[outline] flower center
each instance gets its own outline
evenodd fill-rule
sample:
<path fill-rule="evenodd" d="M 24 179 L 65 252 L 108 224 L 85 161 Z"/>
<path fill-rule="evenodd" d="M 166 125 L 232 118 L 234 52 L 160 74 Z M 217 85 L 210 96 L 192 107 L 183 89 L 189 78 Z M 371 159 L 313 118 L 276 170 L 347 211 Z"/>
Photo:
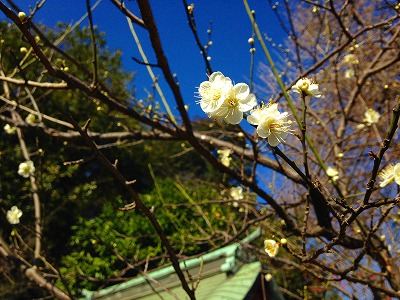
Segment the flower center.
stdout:
<path fill-rule="evenodd" d="M 212 93 L 212 100 L 216 101 L 217 100 L 221 97 L 222 93 L 221 90 L 217 89 L 213 89 L 211 93 Z"/>
<path fill-rule="evenodd" d="M 303 81 L 301 84 L 301 87 L 300 87 L 303 91 L 308 89 L 309 85 L 307 81 Z"/>
<path fill-rule="evenodd" d="M 282 127 L 282 124 L 276 121 L 274 118 L 268 117 L 263 122 L 263 127 L 267 128 L 271 131 L 274 131 Z"/>
<path fill-rule="evenodd" d="M 236 99 L 235 95 L 229 95 L 231 96 L 227 97 L 226 102 L 229 107 L 233 108 L 238 106 L 238 102 L 239 102 L 237 98 Z"/>

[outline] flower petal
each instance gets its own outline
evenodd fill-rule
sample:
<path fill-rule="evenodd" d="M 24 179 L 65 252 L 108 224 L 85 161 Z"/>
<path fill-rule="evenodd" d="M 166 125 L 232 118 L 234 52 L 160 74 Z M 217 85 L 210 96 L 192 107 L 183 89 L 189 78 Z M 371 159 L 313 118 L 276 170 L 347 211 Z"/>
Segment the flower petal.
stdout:
<path fill-rule="evenodd" d="M 243 83 L 239 83 L 232 87 L 233 92 L 235 93 L 237 98 L 242 100 L 246 98 L 249 94 L 250 92 L 249 86 L 247 84 Z"/>
<path fill-rule="evenodd" d="M 227 115 L 225 118 L 225 121 L 228 123 L 232 124 L 236 124 L 240 123 L 243 118 L 243 114 L 240 110 L 236 109 L 232 109 Z"/>
<path fill-rule="evenodd" d="M 254 94 L 249 94 L 246 98 L 239 102 L 239 108 L 242 112 L 246 112 L 250 110 L 255 106 L 257 105 L 257 103 L 256 98 Z"/>
<path fill-rule="evenodd" d="M 268 142 L 270 146 L 275 147 L 280 143 L 280 142 L 276 135 L 275 134 L 271 134 L 268 138 Z"/>

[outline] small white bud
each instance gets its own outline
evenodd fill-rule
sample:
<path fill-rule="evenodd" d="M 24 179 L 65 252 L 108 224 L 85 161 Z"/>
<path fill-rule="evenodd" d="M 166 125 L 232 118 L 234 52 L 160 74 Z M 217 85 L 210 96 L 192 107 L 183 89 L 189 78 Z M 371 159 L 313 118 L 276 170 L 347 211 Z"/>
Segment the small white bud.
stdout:
<path fill-rule="evenodd" d="M 269 273 L 265 275 L 265 279 L 267 282 L 271 280 L 272 279 L 272 275 Z"/>
<path fill-rule="evenodd" d="M 27 20 L 27 15 L 23 12 L 19 12 L 18 15 L 19 19 L 23 22 Z"/>

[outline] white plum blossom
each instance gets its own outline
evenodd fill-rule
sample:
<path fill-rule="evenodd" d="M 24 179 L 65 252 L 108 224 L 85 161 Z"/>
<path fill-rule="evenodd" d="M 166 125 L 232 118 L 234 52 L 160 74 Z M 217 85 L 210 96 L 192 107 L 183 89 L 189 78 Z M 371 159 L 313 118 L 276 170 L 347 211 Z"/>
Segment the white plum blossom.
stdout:
<path fill-rule="evenodd" d="M 343 62 L 346 64 L 350 64 L 354 65 L 359 64 L 359 61 L 356 55 L 354 54 L 349 54 L 343 57 Z"/>
<path fill-rule="evenodd" d="M 244 198 L 243 193 L 243 188 L 240 186 L 236 186 L 238 187 L 232 187 L 230 190 L 230 195 L 233 200 L 235 200 L 232 204 L 234 207 L 238 207 L 239 205 L 238 201 L 243 199 Z"/>
<path fill-rule="evenodd" d="M 268 282 L 273 278 L 271 274 L 269 273 L 268 272 L 265 276 L 265 280 Z"/>
<path fill-rule="evenodd" d="M 214 72 L 209 76 L 209 80 L 201 83 L 198 92 L 199 97 L 201 98 L 199 102 L 201 108 L 205 113 L 209 114 L 213 112 L 221 106 L 224 100 L 227 93 L 233 86 L 232 82 L 230 78 L 226 77 L 220 72 Z"/>
<path fill-rule="evenodd" d="M 24 162 L 19 165 L 18 174 L 23 177 L 26 178 L 30 177 L 29 176 L 34 174 L 35 170 L 35 169 L 34 165 L 32 161 L 27 161 L 25 162 Z"/>
<path fill-rule="evenodd" d="M 23 213 L 22 212 L 17 206 L 12 206 L 10 210 L 7 211 L 6 217 L 9 223 L 14 225 L 19 223 L 20 221 L 20 217 L 21 217 Z"/>
<path fill-rule="evenodd" d="M 219 149 L 217 152 L 219 155 L 220 160 L 223 165 L 227 167 L 229 167 L 230 163 L 231 157 L 230 158 L 231 150 L 229 149 Z"/>
<path fill-rule="evenodd" d="M 278 244 L 275 240 L 269 239 L 268 239 L 264 241 L 264 245 L 265 251 L 270 257 L 275 257 L 277 254 L 279 249 L 279 245 Z"/>
<path fill-rule="evenodd" d="M 12 135 L 10 134 L 15 134 L 16 130 L 16 127 L 9 125 L 11 124 L 6 124 L 4 127 L 4 129 L 6 133 Z"/>
<path fill-rule="evenodd" d="M 250 112 L 250 116 L 246 117 L 248 122 L 253 125 L 258 125 L 256 130 L 259 136 L 263 138 L 268 138 L 268 142 L 272 147 L 276 146 L 284 140 L 290 132 L 290 127 L 291 121 L 287 120 L 288 114 L 287 112 L 280 113 L 277 108 L 278 104 L 274 103 L 266 106 L 262 106 L 255 109 Z"/>
<path fill-rule="evenodd" d="M 393 182 L 393 181 L 397 183 L 396 184 L 400 185 L 400 163 L 394 164 L 396 165 L 391 164 L 384 168 L 378 175 L 381 181 L 380 183 L 380 187 L 383 187 Z"/>
<path fill-rule="evenodd" d="M 305 78 L 301 78 L 303 79 L 298 80 L 296 84 L 292 87 L 292 91 L 300 94 L 304 93 L 310 96 L 319 97 L 321 96 L 319 90 L 318 84 L 315 83 L 310 80 L 311 79 Z"/>
<path fill-rule="evenodd" d="M 243 188 L 240 186 L 236 186 L 238 187 L 232 187 L 230 190 L 230 195 L 234 201 L 235 200 L 238 201 L 238 200 L 242 200 L 244 196 L 243 195 Z"/>
<path fill-rule="evenodd" d="M 251 93 L 248 85 L 244 83 L 238 83 L 232 87 L 229 91 L 227 91 L 219 108 L 214 111 L 210 113 L 210 117 L 213 117 L 219 120 L 223 119 L 226 122 L 230 124 L 237 124 L 241 122 L 243 118 L 243 112 L 249 111 L 257 105 L 256 97 Z"/>
<path fill-rule="evenodd" d="M 370 108 L 364 113 L 363 123 L 365 124 L 359 124 L 358 123 L 357 128 L 361 129 L 365 127 L 366 126 L 370 126 L 373 124 L 378 123 L 380 116 L 379 112 L 376 111 Z"/>
<path fill-rule="evenodd" d="M 36 123 L 36 118 L 35 114 L 30 113 L 25 119 L 25 120 L 28 124 L 32 124 Z"/>
<path fill-rule="evenodd" d="M 338 170 L 333 167 L 329 166 L 328 166 L 326 170 L 326 173 L 334 182 L 338 180 L 339 178 L 339 174 Z"/>
<path fill-rule="evenodd" d="M 378 123 L 380 116 L 379 112 L 376 111 L 370 108 L 365 112 L 363 121 L 369 125 L 371 125 L 375 123 Z"/>
<path fill-rule="evenodd" d="M 22 12 L 18 12 L 18 16 L 20 20 L 24 22 L 25 21 L 27 20 L 27 16 L 26 13 L 21 11 Z"/>
<path fill-rule="evenodd" d="M 238 124 L 243 118 L 243 113 L 251 110 L 255 106 L 257 105 L 255 94 L 250 93 L 250 89 L 248 85 L 244 83 L 240 83 L 233 85 L 231 80 L 229 77 L 225 77 L 221 72 L 215 72 L 210 75 L 209 80 L 201 83 L 198 92 L 198 96 L 200 99 L 199 104 L 202 109 L 207 115 L 220 121 L 223 120 L 230 124 Z"/>
<path fill-rule="evenodd" d="M 351 68 L 345 71 L 345 78 L 349 79 L 355 76 L 355 72 L 354 69 Z"/>

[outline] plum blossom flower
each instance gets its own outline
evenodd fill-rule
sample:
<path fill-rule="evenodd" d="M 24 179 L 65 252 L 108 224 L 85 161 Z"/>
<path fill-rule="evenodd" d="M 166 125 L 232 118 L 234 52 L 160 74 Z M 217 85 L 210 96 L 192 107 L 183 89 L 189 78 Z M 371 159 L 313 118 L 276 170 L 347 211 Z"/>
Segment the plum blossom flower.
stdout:
<path fill-rule="evenodd" d="M 380 183 L 380 187 L 383 187 L 393 182 L 393 181 L 397 183 L 396 184 L 400 185 L 400 163 L 396 163 L 398 164 L 391 164 L 384 168 L 378 175 L 381 181 Z"/>
<path fill-rule="evenodd" d="M 371 125 L 375 123 L 378 123 L 380 116 L 379 112 L 376 111 L 370 108 L 364 113 L 364 117 L 363 121 L 368 124 L 366 125 Z"/>
<path fill-rule="evenodd" d="M 244 197 L 243 192 L 243 188 L 240 186 L 236 186 L 238 187 L 232 187 L 230 190 L 230 195 L 233 200 L 236 200 L 232 203 L 234 207 L 238 207 L 239 205 L 240 204 L 236 201 L 242 200 Z"/>
<path fill-rule="evenodd" d="M 359 124 L 358 123 L 357 128 L 361 129 L 365 127 L 366 126 L 370 126 L 373 124 L 378 123 L 380 116 L 379 112 L 376 111 L 371 108 L 369 108 L 364 114 L 363 123 L 365 124 Z"/>
<path fill-rule="evenodd" d="M 216 152 L 220 155 L 219 156 L 220 160 L 223 165 L 227 167 L 229 167 L 231 159 L 230 154 L 231 154 L 231 150 L 229 149 L 221 149 Z"/>
<path fill-rule="evenodd" d="M 16 127 L 9 125 L 11 124 L 6 124 L 4 127 L 4 129 L 6 133 L 12 135 L 10 134 L 15 134 L 16 130 Z"/>
<path fill-rule="evenodd" d="M 268 142 L 272 147 L 276 146 L 284 140 L 290 132 L 290 126 L 291 122 L 290 120 L 286 120 L 288 116 L 287 112 L 280 113 L 277 108 L 278 104 L 274 103 L 266 106 L 262 106 L 255 109 L 250 112 L 250 116 L 246 117 L 248 122 L 253 125 L 258 125 L 256 130 L 259 136 L 263 138 L 268 138 Z"/>
<path fill-rule="evenodd" d="M 19 19 L 23 22 L 27 20 L 27 16 L 26 13 L 21 11 L 22 12 L 18 12 L 18 15 Z"/>
<path fill-rule="evenodd" d="M 36 123 L 36 118 L 35 114 L 30 113 L 25 119 L 25 120 L 28 124 L 32 124 Z"/>
<path fill-rule="evenodd" d="M 199 102 L 201 108 L 205 113 L 209 114 L 213 112 L 220 107 L 223 102 L 228 91 L 233 87 L 232 82 L 230 78 L 226 77 L 220 72 L 214 72 L 209 76 L 209 80 L 201 83 L 198 92 L 199 98 L 201 98 Z"/>
<path fill-rule="evenodd" d="M 234 85 L 229 77 L 225 77 L 221 72 L 215 72 L 210 75 L 209 80 L 201 83 L 198 92 L 198 96 L 200 99 L 199 103 L 203 111 L 208 114 L 208 116 L 216 119 L 220 121 L 223 120 L 230 124 L 238 124 L 243 118 L 243 113 L 252 109 L 257 103 L 254 94 L 250 93 L 250 90 L 247 84 L 241 83 Z"/>
<path fill-rule="evenodd" d="M 6 217 L 9 223 L 14 225 L 19 223 L 21 221 L 19 220 L 23 213 L 17 206 L 12 206 L 10 210 L 7 211 Z"/>
<path fill-rule="evenodd" d="M 354 65 L 359 64 L 359 61 L 356 55 L 354 54 L 349 54 L 343 57 L 343 62 L 346 64 L 352 64 Z"/>
<path fill-rule="evenodd" d="M 230 124 L 236 124 L 240 123 L 243 118 L 243 112 L 249 111 L 257 105 L 256 97 L 251 93 L 248 85 L 244 83 L 239 83 L 234 85 L 230 90 L 226 92 L 224 99 L 219 108 L 214 111 L 210 113 L 210 117 L 213 117 L 219 120 L 223 119 L 226 122 Z"/>
<path fill-rule="evenodd" d="M 26 178 L 30 177 L 29 176 L 34 174 L 35 170 L 35 169 L 34 165 L 32 161 L 27 161 L 25 162 L 24 162 L 19 165 L 18 174 L 23 177 Z"/>
<path fill-rule="evenodd" d="M 328 166 L 326 170 L 326 174 L 335 182 L 336 181 L 339 179 L 339 174 L 338 170 L 330 166 Z"/>
<path fill-rule="evenodd" d="M 311 79 L 305 78 L 301 78 L 303 79 L 298 80 L 296 84 L 292 87 L 292 91 L 300 94 L 304 93 L 310 96 L 319 97 L 321 96 L 319 90 L 318 84 L 315 83 L 310 80 Z"/>
<path fill-rule="evenodd" d="M 355 76 L 355 72 L 354 69 L 351 68 L 345 71 L 345 75 L 344 75 L 346 79 L 349 79 Z"/>
<path fill-rule="evenodd" d="M 236 186 L 238 187 L 232 187 L 230 190 L 230 195 L 234 201 L 235 200 L 238 201 L 238 200 L 242 200 L 243 198 L 243 188 L 240 186 Z"/>
<path fill-rule="evenodd" d="M 275 240 L 267 239 L 268 240 L 264 240 L 264 242 L 265 252 L 271 257 L 275 257 L 277 254 L 279 249 L 279 245 L 278 244 Z"/>

